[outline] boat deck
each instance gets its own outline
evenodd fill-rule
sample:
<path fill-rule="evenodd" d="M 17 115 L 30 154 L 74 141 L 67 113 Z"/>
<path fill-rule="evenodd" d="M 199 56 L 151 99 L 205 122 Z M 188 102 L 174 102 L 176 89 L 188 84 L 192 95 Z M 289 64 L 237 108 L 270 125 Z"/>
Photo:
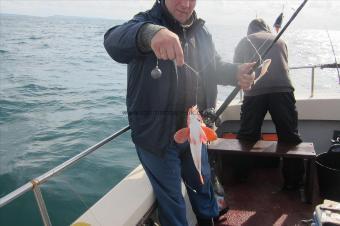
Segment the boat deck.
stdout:
<path fill-rule="evenodd" d="M 208 146 L 209 150 L 217 154 L 219 161 L 219 169 L 217 170 L 224 188 L 225 194 L 225 200 L 230 210 L 220 218 L 217 225 L 239 225 L 256 226 L 285 225 L 289 226 L 298 225 L 303 225 L 301 221 L 311 219 L 315 206 L 321 202 L 317 194 L 315 175 L 313 164 L 315 153 L 312 143 L 302 143 L 296 146 L 285 146 L 279 145 L 274 141 L 260 141 L 250 144 L 244 144 L 234 139 L 219 139 Z M 282 158 L 287 158 L 304 159 L 306 172 L 305 177 L 305 182 L 301 189 L 291 190 L 283 190 L 283 179 L 281 171 L 282 162 Z"/>
<path fill-rule="evenodd" d="M 281 188 L 282 182 L 278 168 L 263 168 L 261 169 L 254 169 L 249 175 L 246 181 L 238 182 L 225 182 L 224 186 L 225 192 L 225 199 L 230 210 L 222 216 L 220 218 L 216 225 L 219 226 L 233 225 L 256 226 L 271 226 L 269 225 L 283 226 L 304 225 L 301 220 L 311 219 L 315 206 L 321 202 L 317 197 L 312 204 L 308 204 L 302 201 L 302 197 L 299 190 L 291 191 L 283 191 Z"/>

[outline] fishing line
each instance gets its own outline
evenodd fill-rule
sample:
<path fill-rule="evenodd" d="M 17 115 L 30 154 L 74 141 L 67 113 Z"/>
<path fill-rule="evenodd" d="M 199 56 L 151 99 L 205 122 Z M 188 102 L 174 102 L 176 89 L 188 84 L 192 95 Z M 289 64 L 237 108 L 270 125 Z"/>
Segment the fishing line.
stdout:
<path fill-rule="evenodd" d="M 185 61 L 184 64 L 186 67 L 185 71 L 185 75 L 188 77 L 189 76 L 188 69 L 190 69 L 196 77 L 196 82 L 195 99 L 195 105 L 197 105 L 198 93 L 198 87 L 199 73 L 188 64 Z M 183 30 L 184 38 L 185 42 L 184 47 L 185 59 L 188 59 L 189 57 L 189 45 L 187 37 L 187 33 Z"/>
<path fill-rule="evenodd" d="M 259 58 L 261 64 L 263 61 L 261 56 L 256 48 L 249 38 L 247 34 L 246 38 L 249 42 L 255 51 L 255 52 L 251 59 L 253 59 L 255 57 L 256 53 Z"/>
<path fill-rule="evenodd" d="M 195 105 L 199 104 L 198 103 L 198 81 L 199 79 L 197 75 L 196 78 L 196 90 L 195 94 L 196 92 L 195 99 Z"/>
<path fill-rule="evenodd" d="M 197 106 L 198 100 L 198 88 L 199 80 L 201 79 L 200 74 L 200 72 L 204 71 L 211 63 L 213 61 L 214 57 L 212 57 L 212 58 L 199 72 L 186 62 L 184 62 L 183 66 L 184 66 L 192 72 L 194 72 L 191 74 L 195 75 L 196 79 L 196 86 L 195 99 L 195 103 Z M 157 62 L 155 67 L 151 72 L 151 77 L 154 79 L 159 79 L 162 75 L 162 70 L 159 68 L 158 63 L 158 59 L 157 57 Z M 177 88 L 178 86 L 178 74 L 176 69 L 176 78 Z M 173 63 L 174 61 L 175 68 L 177 68 L 176 62 L 174 59 Z"/>
<path fill-rule="evenodd" d="M 188 67 L 196 76 L 199 76 L 199 72 L 197 71 L 187 63 L 185 62 L 184 61 L 184 66 Z"/>
<path fill-rule="evenodd" d="M 196 77 L 196 84 L 195 99 L 195 105 L 197 105 L 198 101 L 198 83 L 200 76 L 199 77 L 199 72 L 197 71 L 187 63 L 185 62 L 184 61 L 184 66 L 185 66 L 193 72 L 193 73 Z"/>
<path fill-rule="evenodd" d="M 93 211 L 91 209 L 85 202 L 80 195 L 81 194 L 79 194 L 75 191 L 67 180 L 63 180 L 69 188 L 78 198 L 85 207 L 90 213 L 97 223 L 101 226 L 102 226 L 102 225 L 95 215 Z"/>
<path fill-rule="evenodd" d="M 249 38 L 248 34 L 246 37 L 247 41 L 251 44 L 252 48 L 256 51 L 255 52 L 251 58 L 249 59 L 252 59 L 248 62 L 252 62 L 256 59 L 257 62 L 259 59 L 259 64 L 258 68 L 264 67 L 264 62 L 262 58 L 260 53 L 259 52 L 265 44 L 269 39 L 271 37 L 269 37 L 264 41 L 263 42 L 259 48 L 257 49 L 250 39 Z M 254 81 L 253 87 L 256 83 L 265 73 L 261 76 L 261 72 L 260 74 Z M 257 56 L 258 58 L 255 57 Z M 243 61 L 242 63 L 244 63 Z"/>
<path fill-rule="evenodd" d="M 256 48 L 252 42 L 249 38 L 248 34 L 246 37 L 246 38 L 254 49 L 255 51 L 255 52 L 251 58 L 250 62 L 252 62 L 256 59 L 256 60 L 258 59 L 260 60 L 260 64 L 259 68 L 263 62 L 263 60 L 260 53 L 259 53 L 262 48 L 269 39 L 268 37 L 261 45 L 257 50 Z M 256 58 L 256 54 L 259 57 L 257 58 Z"/>

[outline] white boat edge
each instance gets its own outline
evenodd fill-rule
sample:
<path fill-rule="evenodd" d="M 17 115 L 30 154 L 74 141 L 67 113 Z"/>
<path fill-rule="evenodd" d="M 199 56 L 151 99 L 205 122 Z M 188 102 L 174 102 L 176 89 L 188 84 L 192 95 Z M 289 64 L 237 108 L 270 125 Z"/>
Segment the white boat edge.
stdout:
<path fill-rule="evenodd" d="M 319 120 L 336 121 L 340 121 L 340 96 L 335 96 L 333 97 L 325 97 L 303 98 L 296 98 L 296 106 L 298 113 L 298 117 L 299 121 L 304 120 Z M 221 121 L 223 122 L 227 120 L 230 121 L 236 121 L 240 120 L 240 112 L 241 102 L 233 101 L 232 103 L 221 116 Z M 265 119 L 266 120 L 271 120 L 269 113 L 267 113 Z M 338 106 L 337 108 L 333 106 Z"/>
<path fill-rule="evenodd" d="M 88 210 L 73 223 L 72 226 L 90 225 L 111 226 L 130 226 L 138 224 L 138 223 L 155 202 L 155 198 L 153 194 L 151 185 L 141 165 L 139 165 L 127 176 Z M 340 98 L 337 97 L 331 98 L 311 98 L 297 99 L 296 105 L 299 113 L 299 121 L 302 120 L 340 121 Z M 240 114 L 240 108 L 241 104 L 234 101 L 221 116 L 222 122 L 226 120 L 239 120 Z M 189 225 L 196 225 L 196 221 L 183 185 L 183 193 L 185 197 L 187 205 L 187 217 Z M 270 120 L 270 118 L 267 114 L 266 120 Z"/>
<path fill-rule="evenodd" d="M 128 226 L 137 225 L 140 221 L 151 208 L 155 202 L 155 197 L 153 193 L 151 185 L 142 166 L 138 165 L 135 169 L 120 182 L 74 222 L 71 226 L 84 226 L 88 225 L 95 226 Z M 183 183 L 182 184 L 182 188 L 187 206 L 187 218 L 190 226 L 196 224 L 196 220 L 193 212 Z"/>

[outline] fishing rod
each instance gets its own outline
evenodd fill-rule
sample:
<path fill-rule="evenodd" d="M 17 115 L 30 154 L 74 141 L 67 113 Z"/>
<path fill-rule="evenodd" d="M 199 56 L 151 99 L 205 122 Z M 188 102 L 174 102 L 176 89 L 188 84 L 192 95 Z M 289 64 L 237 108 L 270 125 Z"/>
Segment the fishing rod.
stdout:
<path fill-rule="evenodd" d="M 330 35 L 328 31 L 328 28 L 327 31 L 326 29 L 327 33 L 329 39 L 333 54 L 335 59 L 333 60 L 335 60 L 335 64 L 338 65 L 337 59 L 336 56 L 333 45 L 332 41 L 330 37 Z M 340 85 L 340 75 L 339 68 L 338 66 L 336 67 L 337 69 L 338 76 L 339 82 Z"/>
<path fill-rule="evenodd" d="M 255 70 L 258 66 L 260 64 L 260 60 L 263 59 L 282 35 L 301 10 L 304 7 L 308 0 L 304 0 L 298 8 L 291 17 L 287 23 L 283 28 L 277 35 L 270 45 L 267 48 L 261 56 L 256 62 L 256 64 L 252 67 L 251 72 L 255 71 Z M 234 89 L 229 95 L 216 112 L 212 119 L 215 123 L 218 128 L 219 126 L 219 120 L 217 120 L 219 117 L 224 111 L 235 97 L 238 93 L 240 90 L 240 86 L 238 86 L 234 88 Z"/>

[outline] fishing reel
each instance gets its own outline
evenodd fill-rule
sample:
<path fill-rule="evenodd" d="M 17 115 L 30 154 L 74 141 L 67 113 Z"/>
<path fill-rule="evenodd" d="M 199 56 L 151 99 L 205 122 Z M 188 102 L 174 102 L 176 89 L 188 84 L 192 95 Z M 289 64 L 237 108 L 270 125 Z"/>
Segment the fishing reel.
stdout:
<path fill-rule="evenodd" d="M 221 121 L 219 117 L 217 117 L 216 112 L 214 108 L 208 108 L 204 110 L 203 109 L 202 115 L 203 121 L 206 125 L 207 127 L 212 128 L 214 127 L 214 122 L 215 124 L 218 128 L 221 123 Z"/>

